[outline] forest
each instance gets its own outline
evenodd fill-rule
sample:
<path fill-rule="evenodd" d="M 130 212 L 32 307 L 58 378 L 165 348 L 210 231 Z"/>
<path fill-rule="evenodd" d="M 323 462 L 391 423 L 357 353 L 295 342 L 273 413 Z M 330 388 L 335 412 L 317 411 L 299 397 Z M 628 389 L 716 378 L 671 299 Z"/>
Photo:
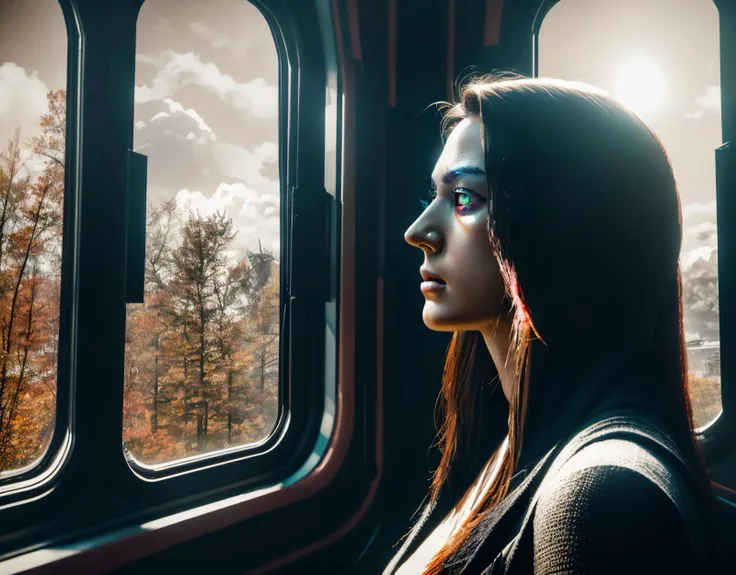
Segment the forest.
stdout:
<path fill-rule="evenodd" d="M 278 258 L 264 249 L 236 253 L 237 232 L 226 212 L 205 215 L 182 208 L 172 199 L 148 206 L 147 221 L 145 303 L 128 305 L 125 349 L 122 447 L 129 459 L 152 465 L 263 440 L 272 431 L 278 414 L 280 274 Z M 48 92 L 48 111 L 41 119 L 38 134 L 24 143 L 18 129 L 0 154 L 0 472 L 21 469 L 37 460 L 48 446 L 55 423 L 64 186 L 66 111 L 65 92 L 61 90 Z M 707 375 L 690 374 L 691 395 L 698 424 L 708 423 L 720 410 L 719 366 L 714 365 Z"/>
<path fill-rule="evenodd" d="M 124 401 L 122 446 L 129 458 L 150 465 L 266 439 L 275 424 L 278 411 L 279 328 L 279 263 L 272 253 L 260 249 L 236 256 L 237 232 L 227 214 L 218 212 L 207 216 L 181 208 L 173 199 L 147 207 L 145 303 L 128 305 L 125 344 Z M 15 470 L 37 461 L 48 445 L 54 428 L 58 350 L 66 114 L 65 92 L 61 90 L 48 93 L 48 113 L 41 118 L 39 134 L 26 143 L 18 129 L 0 154 L 0 394 L 0 471 Z"/>

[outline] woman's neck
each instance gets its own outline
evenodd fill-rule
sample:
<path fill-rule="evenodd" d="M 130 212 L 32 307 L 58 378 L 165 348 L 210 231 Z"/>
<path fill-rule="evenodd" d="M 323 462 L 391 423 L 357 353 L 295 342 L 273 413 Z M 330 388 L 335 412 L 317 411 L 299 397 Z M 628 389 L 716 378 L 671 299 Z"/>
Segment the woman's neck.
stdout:
<path fill-rule="evenodd" d="M 510 353 L 512 325 L 512 320 L 504 318 L 495 320 L 480 330 L 495 366 L 498 373 L 501 385 L 505 396 L 510 401 L 511 394 L 515 383 L 515 375 L 516 365 L 515 358 Z"/>

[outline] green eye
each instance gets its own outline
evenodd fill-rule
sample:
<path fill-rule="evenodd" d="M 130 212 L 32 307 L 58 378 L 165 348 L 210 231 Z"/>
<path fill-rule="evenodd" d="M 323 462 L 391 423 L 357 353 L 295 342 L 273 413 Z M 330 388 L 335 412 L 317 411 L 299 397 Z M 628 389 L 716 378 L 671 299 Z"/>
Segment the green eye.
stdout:
<path fill-rule="evenodd" d="M 457 211 L 462 214 L 471 212 L 483 205 L 488 200 L 478 194 L 469 190 L 462 188 L 456 188 L 453 192 L 455 200 L 454 204 Z"/>

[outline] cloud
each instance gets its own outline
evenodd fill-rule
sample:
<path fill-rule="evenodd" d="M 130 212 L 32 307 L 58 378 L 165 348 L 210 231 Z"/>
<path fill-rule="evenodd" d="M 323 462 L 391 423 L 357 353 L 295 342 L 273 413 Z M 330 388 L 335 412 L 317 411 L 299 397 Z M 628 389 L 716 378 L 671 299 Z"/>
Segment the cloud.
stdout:
<path fill-rule="evenodd" d="M 170 190 L 164 197 L 158 197 L 152 193 L 149 185 L 149 197 L 153 202 L 172 197 L 174 191 L 185 187 L 195 189 L 212 185 L 213 181 L 202 174 L 203 168 L 212 168 L 215 163 L 213 158 L 214 148 L 218 143 L 216 135 L 202 117 L 194 109 L 185 109 L 181 104 L 170 99 L 166 101 L 153 101 L 136 107 L 136 116 L 146 118 L 136 123 L 135 138 L 135 151 L 148 156 L 148 182 L 159 190 Z"/>
<path fill-rule="evenodd" d="M 684 260 L 690 261 L 686 256 L 689 252 L 705 247 L 715 248 L 717 244 L 717 229 L 716 200 L 706 203 L 693 203 L 684 205 L 682 210 L 683 216 L 683 244 L 682 251 Z"/>
<path fill-rule="evenodd" d="M 35 71 L 29 74 L 25 69 L 11 62 L 7 62 L 0 65 L 0 147 L 4 148 L 17 126 L 21 126 L 21 136 L 24 141 L 38 132 L 40 119 L 48 110 L 47 98 L 48 88 Z"/>
<path fill-rule="evenodd" d="M 691 250 L 686 253 L 683 253 L 680 258 L 682 267 L 685 270 L 689 270 L 693 268 L 697 269 L 700 261 L 708 261 L 713 253 L 718 248 L 706 246 L 702 246 Z"/>
<path fill-rule="evenodd" d="M 683 247 L 680 260 L 682 269 L 683 288 L 682 293 L 686 329 L 707 339 L 717 340 L 719 332 L 718 278 L 718 261 L 716 204 L 715 200 L 707 203 L 694 203 L 683 206 Z"/>
<path fill-rule="evenodd" d="M 278 159 L 278 145 L 273 142 L 265 141 L 255 148 L 253 154 L 256 159 L 263 164 L 277 163 Z"/>
<path fill-rule="evenodd" d="M 265 141 L 252 148 L 246 148 L 235 144 L 219 141 L 206 122 L 195 110 L 185 108 L 176 101 L 154 101 L 138 105 L 136 115 L 151 119 L 135 131 L 135 150 L 148 156 L 149 199 L 154 203 L 173 197 L 178 190 L 214 190 L 223 182 L 232 182 L 240 184 L 249 189 L 278 198 L 280 191 L 278 179 L 271 179 L 268 174 L 273 172 L 272 166 L 277 165 L 279 149 L 275 142 Z M 245 192 L 237 187 L 238 193 L 224 191 L 203 197 L 215 197 L 214 202 L 233 201 L 239 197 L 244 197 Z M 263 215 L 267 216 L 273 214 L 266 207 L 277 205 L 272 203 L 264 206 Z M 199 201 L 195 195 L 193 202 Z"/>
<path fill-rule="evenodd" d="M 261 120 L 275 120 L 278 115 L 278 90 L 276 86 L 267 83 L 265 79 L 257 77 L 245 83 L 237 81 L 227 74 L 222 73 L 216 65 L 210 62 L 204 64 L 198 54 L 168 51 L 155 55 L 138 55 L 136 61 L 159 68 L 150 86 L 144 85 L 135 87 L 135 103 L 143 103 L 153 100 L 164 100 L 174 94 L 185 85 L 196 85 L 214 93 L 222 100 L 228 102 L 237 109 L 246 111 Z"/>
<path fill-rule="evenodd" d="M 218 211 L 233 219 L 233 229 L 238 232 L 234 243 L 252 250 L 258 248 L 258 241 L 276 254 L 279 250 L 280 219 L 279 206 L 280 200 L 278 191 L 257 191 L 242 183 L 221 183 L 212 195 L 208 196 L 199 191 L 191 191 L 183 188 L 176 194 L 176 202 L 180 209 L 197 211 L 204 216 L 211 215 Z"/>
<path fill-rule="evenodd" d="M 278 192 L 279 187 L 278 182 L 270 179 L 263 175 L 262 172 L 266 165 L 277 160 L 275 156 L 277 149 L 274 144 L 266 142 L 257 147 L 252 151 L 237 145 L 222 143 L 215 146 L 213 158 L 217 171 L 232 179 L 238 179 L 250 187 L 272 193 Z"/>
<path fill-rule="evenodd" d="M 21 148 L 20 153 L 20 158 L 24 169 L 20 172 L 22 176 L 29 175 L 33 178 L 41 175 L 48 166 L 48 161 L 44 158 L 36 154 L 34 154 L 32 150 L 28 148 Z"/>
<path fill-rule="evenodd" d="M 705 115 L 704 111 L 702 109 L 698 109 L 698 110 L 686 112 L 682 116 L 689 119 L 696 119 L 694 120 L 700 119 Z"/>
<path fill-rule="evenodd" d="M 707 114 L 721 114 L 721 90 L 719 85 L 708 85 L 704 90 L 702 94 L 694 100 L 697 109 L 683 113 L 685 118 L 695 119 L 699 119 L 703 117 Z"/>
<path fill-rule="evenodd" d="M 712 200 L 711 202 L 703 203 L 697 203 L 695 202 L 686 204 L 682 207 L 683 219 L 689 219 L 700 218 L 704 216 L 708 218 L 714 218 L 716 213 L 716 201 Z"/>
<path fill-rule="evenodd" d="M 713 222 L 704 222 L 692 229 L 692 232 L 697 234 L 696 236 L 698 241 L 705 242 L 710 241 L 711 239 L 715 240 L 715 237 L 717 233 L 717 225 Z"/>
<path fill-rule="evenodd" d="M 168 112 L 162 110 L 150 119 L 151 124 L 164 118 L 172 118 L 178 114 L 182 114 L 193 120 L 199 131 L 204 133 L 203 136 L 210 140 L 215 141 L 217 138 L 212 130 L 198 113 L 193 109 L 185 109 L 180 103 L 168 98 L 163 101 L 168 107 Z M 190 139 L 188 135 L 186 139 Z M 188 132 L 190 135 L 192 132 Z"/>
<path fill-rule="evenodd" d="M 232 53 L 235 57 L 242 57 L 246 56 L 253 43 L 251 34 L 244 34 L 239 37 L 234 37 L 220 30 L 216 30 L 203 22 L 194 22 L 189 24 L 190 28 L 195 35 L 209 43 L 209 45 L 216 49 L 225 49 Z"/>
<path fill-rule="evenodd" d="M 691 260 L 687 266 L 683 265 L 683 278 L 682 297 L 686 327 L 687 331 L 694 332 L 702 335 L 706 339 L 717 340 L 719 332 L 718 266 L 718 250 L 714 248 L 704 248 L 691 254 Z"/>

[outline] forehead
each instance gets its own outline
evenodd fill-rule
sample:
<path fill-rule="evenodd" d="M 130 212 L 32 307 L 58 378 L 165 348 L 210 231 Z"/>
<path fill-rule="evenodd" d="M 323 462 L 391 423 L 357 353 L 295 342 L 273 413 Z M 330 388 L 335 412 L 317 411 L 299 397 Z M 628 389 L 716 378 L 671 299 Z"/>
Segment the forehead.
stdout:
<path fill-rule="evenodd" d="M 484 160 L 481 139 L 481 133 L 482 125 L 479 119 L 475 117 L 463 119 L 453 130 L 447 139 L 441 155 L 435 167 L 433 174 L 435 181 L 440 181 L 444 173 L 456 165 L 460 164 L 484 168 Z"/>

